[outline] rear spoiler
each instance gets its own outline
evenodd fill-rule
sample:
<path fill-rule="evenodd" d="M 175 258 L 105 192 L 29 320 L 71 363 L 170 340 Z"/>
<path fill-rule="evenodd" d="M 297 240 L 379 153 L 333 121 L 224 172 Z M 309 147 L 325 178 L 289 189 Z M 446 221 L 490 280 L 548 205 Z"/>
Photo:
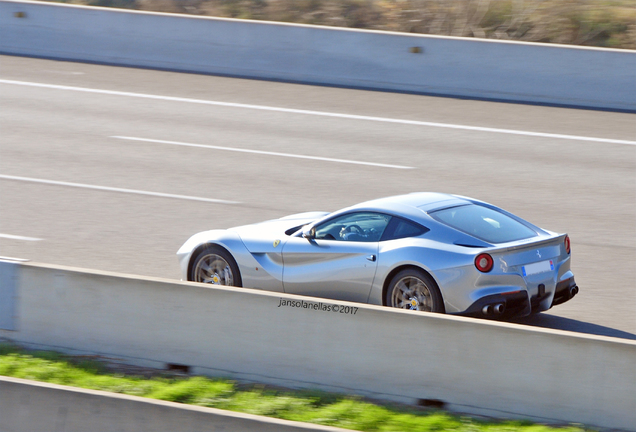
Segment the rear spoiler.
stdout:
<path fill-rule="evenodd" d="M 567 234 L 563 233 L 564 234 L 554 234 L 549 238 L 541 240 L 528 241 L 519 245 L 516 241 L 514 245 L 506 246 L 494 246 L 488 250 L 488 254 L 489 253 L 497 252 L 495 253 L 513 251 L 517 250 L 537 247 L 541 247 L 555 242 L 556 240 L 561 239 L 562 242 Z"/>

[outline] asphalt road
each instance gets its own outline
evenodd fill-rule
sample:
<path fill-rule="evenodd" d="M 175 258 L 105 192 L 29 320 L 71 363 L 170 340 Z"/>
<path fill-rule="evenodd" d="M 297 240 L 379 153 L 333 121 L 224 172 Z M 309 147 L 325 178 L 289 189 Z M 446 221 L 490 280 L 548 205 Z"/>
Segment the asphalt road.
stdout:
<path fill-rule="evenodd" d="M 0 56 L 0 255 L 48 263 L 176 279 L 180 278 L 175 251 L 192 233 L 250 223 L 309 210 L 334 210 L 368 199 L 415 191 L 439 191 L 470 196 L 494 203 L 545 228 L 571 234 L 574 270 L 581 292 L 573 301 L 520 323 L 636 340 L 636 145 L 636 116 L 630 114 L 520 105 L 340 89 Z"/>

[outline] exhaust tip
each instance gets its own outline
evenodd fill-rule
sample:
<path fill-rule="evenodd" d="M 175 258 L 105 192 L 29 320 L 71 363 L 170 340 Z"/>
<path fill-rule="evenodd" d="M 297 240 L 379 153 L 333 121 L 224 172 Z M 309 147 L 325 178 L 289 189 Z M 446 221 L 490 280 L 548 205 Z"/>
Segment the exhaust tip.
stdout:
<path fill-rule="evenodd" d="M 490 315 L 492 312 L 492 305 L 487 305 L 482 308 L 482 313 L 485 315 Z"/>
<path fill-rule="evenodd" d="M 578 286 L 573 286 L 575 287 L 570 288 L 570 297 L 574 297 L 577 293 L 578 295 L 579 290 Z"/>
<path fill-rule="evenodd" d="M 502 314 L 505 310 L 505 305 L 500 303 L 501 304 L 496 304 L 493 308 L 495 314 Z"/>

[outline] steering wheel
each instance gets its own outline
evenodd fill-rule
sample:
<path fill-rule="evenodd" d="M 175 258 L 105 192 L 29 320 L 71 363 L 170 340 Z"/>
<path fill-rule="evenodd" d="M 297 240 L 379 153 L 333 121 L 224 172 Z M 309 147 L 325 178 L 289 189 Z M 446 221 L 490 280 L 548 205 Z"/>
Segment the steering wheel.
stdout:
<path fill-rule="evenodd" d="M 340 233 L 339 234 L 341 238 L 344 238 L 347 233 L 355 233 L 360 235 L 364 235 L 364 230 L 359 226 L 355 224 L 351 224 L 341 229 Z"/>

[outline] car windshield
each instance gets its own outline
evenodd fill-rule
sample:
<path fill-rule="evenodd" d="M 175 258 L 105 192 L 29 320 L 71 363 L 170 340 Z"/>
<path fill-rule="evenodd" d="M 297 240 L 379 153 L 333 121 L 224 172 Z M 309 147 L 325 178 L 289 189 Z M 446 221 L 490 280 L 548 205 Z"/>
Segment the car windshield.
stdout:
<path fill-rule="evenodd" d="M 458 230 L 490 243 L 504 243 L 534 237 L 537 233 L 525 225 L 510 217 L 498 211 L 480 205 L 470 204 L 435 211 L 430 213 L 433 218 L 445 224 Z"/>

